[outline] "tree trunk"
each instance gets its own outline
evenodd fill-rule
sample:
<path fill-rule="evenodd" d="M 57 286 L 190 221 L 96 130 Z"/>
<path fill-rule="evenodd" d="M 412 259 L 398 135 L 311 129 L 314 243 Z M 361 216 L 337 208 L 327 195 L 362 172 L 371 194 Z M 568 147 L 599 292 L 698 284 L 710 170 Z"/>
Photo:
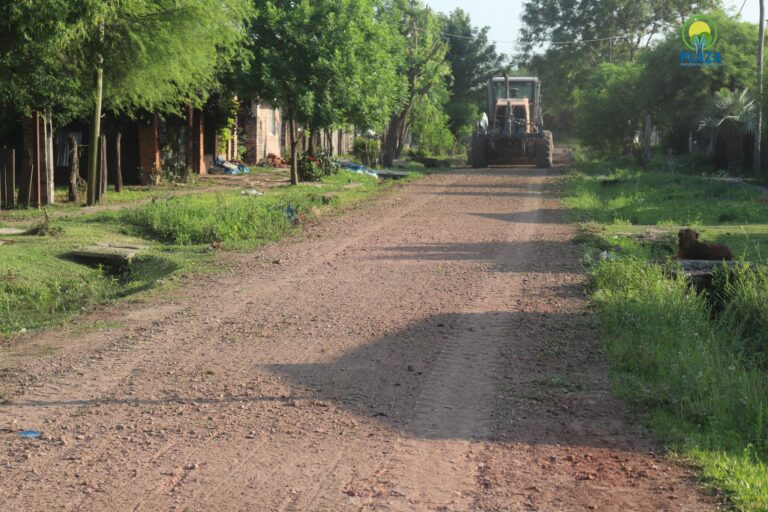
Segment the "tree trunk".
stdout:
<path fill-rule="evenodd" d="M 106 194 L 108 183 L 107 147 L 106 135 L 101 135 L 99 139 L 99 157 L 100 167 L 99 171 L 100 176 L 99 187 L 99 200 L 101 200 Z"/>
<path fill-rule="evenodd" d="M 289 112 L 289 121 L 290 141 L 291 155 L 290 178 L 291 185 L 298 185 L 298 154 L 297 147 L 300 140 L 296 135 L 296 124 L 292 114 Z"/>
<path fill-rule="evenodd" d="M 754 166 L 755 176 L 759 179 L 762 175 L 761 163 L 762 157 L 762 136 L 763 114 L 763 61 L 765 37 L 765 17 L 764 0 L 760 0 L 759 5 L 760 16 L 759 27 L 758 53 L 757 72 L 757 117 L 754 152 Z"/>
<path fill-rule="evenodd" d="M 192 174 L 194 163 L 194 126 L 193 107 L 190 103 L 187 108 L 187 121 L 186 140 L 185 163 L 187 169 L 187 173 Z"/>
<path fill-rule="evenodd" d="M 24 152 L 22 163 L 22 172 L 20 178 L 19 190 L 17 204 L 27 207 L 31 204 L 32 191 L 33 175 L 34 175 L 32 154 L 30 150 L 26 149 Z"/>
<path fill-rule="evenodd" d="M 99 63 L 96 69 L 95 78 L 95 92 L 94 105 L 92 117 L 89 151 L 89 156 L 87 178 L 87 204 L 91 206 L 96 204 L 98 200 L 98 177 L 97 173 L 98 161 L 98 150 L 100 130 L 100 123 L 102 102 L 103 78 L 103 71 L 101 65 L 101 57 L 99 57 Z"/>
<path fill-rule="evenodd" d="M 332 130 L 330 129 L 326 129 L 327 150 L 329 155 L 333 156 L 334 154 L 334 148 Z"/>
<path fill-rule="evenodd" d="M 393 114 L 388 127 L 386 137 L 384 141 L 383 148 L 382 163 L 384 167 L 392 167 L 395 159 L 400 157 L 405 142 L 405 138 L 408 132 L 408 125 L 407 120 L 410 113 L 410 107 L 408 107 L 400 114 Z"/>
<path fill-rule="evenodd" d="M 122 192 L 123 184 L 122 170 L 121 163 L 121 140 L 122 136 L 121 132 L 117 132 L 115 139 L 115 153 L 116 157 L 115 164 L 116 165 L 115 172 L 116 173 L 115 180 L 115 192 L 119 193 Z"/>
<path fill-rule="evenodd" d="M 44 116 L 44 147 L 45 169 L 45 204 L 50 205 L 54 204 L 55 200 L 54 196 L 55 192 L 54 179 L 53 132 L 52 117 L 52 113 L 50 109 L 46 109 Z"/>
<path fill-rule="evenodd" d="M 399 139 L 402 128 L 405 123 L 405 116 L 403 115 L 394 114 L 391 118 L 387 131 L 383 146 L 382 163 L 384 167 L 392 167 L 395 159 L 399 157 L 402 144 Z"/>
<path fill-rule="evenodd" d="M 35 114 L 35 134 L 34 138 L 35 142 L 34 154 L 33 177 L 31 189 L 32 191 L 31 204 L 38 208 L 41 206 L 42 200 L 41 160 L 40 147 L 40 113 L 36 111 Z"/>
<path fill-rule="evenodd" d="M 652 119 L 650 113 L 646 117 L 644 133 L 643 140 L 643 165 L 646 172 L 650 171 L 651 165 L 651 149 L 652 127 Z"/>
<path fill-rule="evenodd" d="M 72 203 L 77 203 L 79 200 L 78 188 L 79 170 L 79 158 L 77 141 L 74 135 L 69 134 L 68 140 L 70 151 L 70 171 L 68 189 L 68 200 Z"/>
<path fill-rule="evenodd" d="M 741 170 L 742 165 L 743 148 L 742 150 L 743 139 L 739 129 L 733 126 L 729 126 L 727 129 L 724 140 L 726 148 L 727 168 L 729 172 L 736 174 Z"/>
<path fill-rule="evenodd" d="M 3 179 L 3 206 L 8 209 L 11 209 L 15 207 L 16 180 L 15 179 L 15 149 L 11 149 L 4 152 L 5 154 L 5 167 Z"/>

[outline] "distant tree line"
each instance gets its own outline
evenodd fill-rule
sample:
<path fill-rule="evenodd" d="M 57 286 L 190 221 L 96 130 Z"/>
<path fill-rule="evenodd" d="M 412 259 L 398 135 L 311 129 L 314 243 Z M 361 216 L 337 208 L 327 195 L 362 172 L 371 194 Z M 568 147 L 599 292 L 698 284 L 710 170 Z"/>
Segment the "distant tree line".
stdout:
<path fill-rule="evenodd" d="M 647 115 L 663 135 L 663 145 L 677 153 L 687 153 L 691 138 L 704 151 L 718 154 L 720 167 L 746 167 L 750 157 L 746 135 L 753 134 L 756 105 L 750 99 L 756 90 L 757 70 L 758 25 L 744 22 L 720 10 L 720 2 L 655 1 L 531 0 L 524 4 L 520 49 L 515 58 L 518 65 L 541 77 L 546 121 L 555 132 L 574 134 L 587 146 L 605 152 L 633 152 Z M 722 65 L 705 67 L 682 67 L 678 56 L 683 48 L 681 28 L 686 19 L 693 14 L 708 14 L 720 30 L 716 48 L 722 56 Z"/>
<path fill-rule="evenodd" d="M 425 152 L 440 153 L 455 150 L 467 136 L 480 111 L 483 84 L 504 63 L 487 37 L 487 29 L 477 29 L 461 9 L 447 15 L 435 13 L 419 0 L 18 0 L 0 4 L 0 138 L 20 120 L 38 112 L 59 125 L 78 119 L 97 127 L 103 112 L 135 119 L 146 114 L 176 115 L 191 107 L 201 107 L 214 96 L 220 104 L 231 104 L 230 98 L 261 98 L 281 108 L 290 127 L 290 146 L 293 160 L 292 177 L 296 182 L 296 151 L 305 134 L 348 124 L 377 133 L 383 140 L 383 162 L 388 165 L 399 157 L 407 140 L 411 140 Z"/>

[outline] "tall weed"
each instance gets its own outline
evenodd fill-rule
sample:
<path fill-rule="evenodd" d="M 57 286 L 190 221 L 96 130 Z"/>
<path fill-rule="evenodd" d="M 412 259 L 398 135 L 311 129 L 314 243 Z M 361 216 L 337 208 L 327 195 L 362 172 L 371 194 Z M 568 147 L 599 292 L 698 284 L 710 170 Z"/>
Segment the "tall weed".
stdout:
<path fill-rule="evenodd" d="M 618 393 L 646 414 L 655 430 L 666 440 L 689 454 L 700 454 L 700 464 L 711 458 L 749 473 L 742 480 L 727 471 L 715 479 L 718 486 L 727 492 L 746 509 L 765 510 L 768 505 L 768 482 L 758 480 L 765 472 L 765 461 L 768 456 L 768 375 L 765 370 L 766 310 L 768 295 L 765 272 L 736 271 L 727 281 L 723 312 L 715 319 L 706 296 L 697 292 L 684 278 L 670 279 L 660 267 L 638 260 L 625 259 L 603 262 L 592 269 L 592 299 L 600 319 Z"/>

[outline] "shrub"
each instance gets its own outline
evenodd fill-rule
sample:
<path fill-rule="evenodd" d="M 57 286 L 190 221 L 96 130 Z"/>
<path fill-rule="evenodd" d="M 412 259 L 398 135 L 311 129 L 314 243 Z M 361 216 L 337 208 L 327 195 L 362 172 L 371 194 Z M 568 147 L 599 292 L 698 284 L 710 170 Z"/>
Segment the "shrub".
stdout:
<path fill-rule="evenodd" d="M 180 245 L 205 244 L 217 241 L 268 241 L 277 239 L 291 227 L 280 205 L 276 205 L 250 197 L 217 195 L 213 198 L 178 197 L 156 202 L 134 210 L 129 210 L 124 213 L 124 219 L 130 223 L 145 229 L 161 240 Z"/>
<path fill-rule="evenodd" d="M 33 235 L 57 237 L 63 233 L 63 228 L 59 225 L 52 222 L 45 207 L 43 210 L 44 218 L 37 223 L 27 231 L 27 234 Z"/>
<path fill-rule="evenodd" d="M 168 163 L 161 168 L 161 176 L 162 180 L 175 184 L 191 184 L 195 182 L 195 176 L 191 169 L 183 162 L 171 162 L 173 163 Z"/>
<path fill-rule="evenodd" d="M 377 162 L 380 149 L 379 141 L 375 139 L 363 137 L 357 137 L 353 143 L 352 152 L 355 158 L 362 164 L 370 168 L 375 167 Z"/>
<path fill-rule="evenodd" d="M 337 163 L 330 153 L 321 152 L 315 156 L 305 152 L 300 158 L 298 164 L 298 173 L 301 181 L 318 181 L 337 172 L 339 168 Z"/>

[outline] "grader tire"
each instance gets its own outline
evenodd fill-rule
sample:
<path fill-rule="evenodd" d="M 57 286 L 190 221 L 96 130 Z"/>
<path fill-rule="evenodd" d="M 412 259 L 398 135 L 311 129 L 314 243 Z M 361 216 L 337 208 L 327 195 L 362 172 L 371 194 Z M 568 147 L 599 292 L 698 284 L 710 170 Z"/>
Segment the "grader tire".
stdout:
<path fill-rule="evenodd" d="M 486 137 L 481 135 L 475 135 L 472 139 L 470 150 L 470 165 L 474 168 L 488 168 L 488 141 Z"/>
<path fill-rule="evenodd" d="M 552 132 L 550 131 L 544 131 L 544 136 L 537 148 L 537 167 L 547 169 L 553 167 L 553 158 L 554 148 Z"/>

